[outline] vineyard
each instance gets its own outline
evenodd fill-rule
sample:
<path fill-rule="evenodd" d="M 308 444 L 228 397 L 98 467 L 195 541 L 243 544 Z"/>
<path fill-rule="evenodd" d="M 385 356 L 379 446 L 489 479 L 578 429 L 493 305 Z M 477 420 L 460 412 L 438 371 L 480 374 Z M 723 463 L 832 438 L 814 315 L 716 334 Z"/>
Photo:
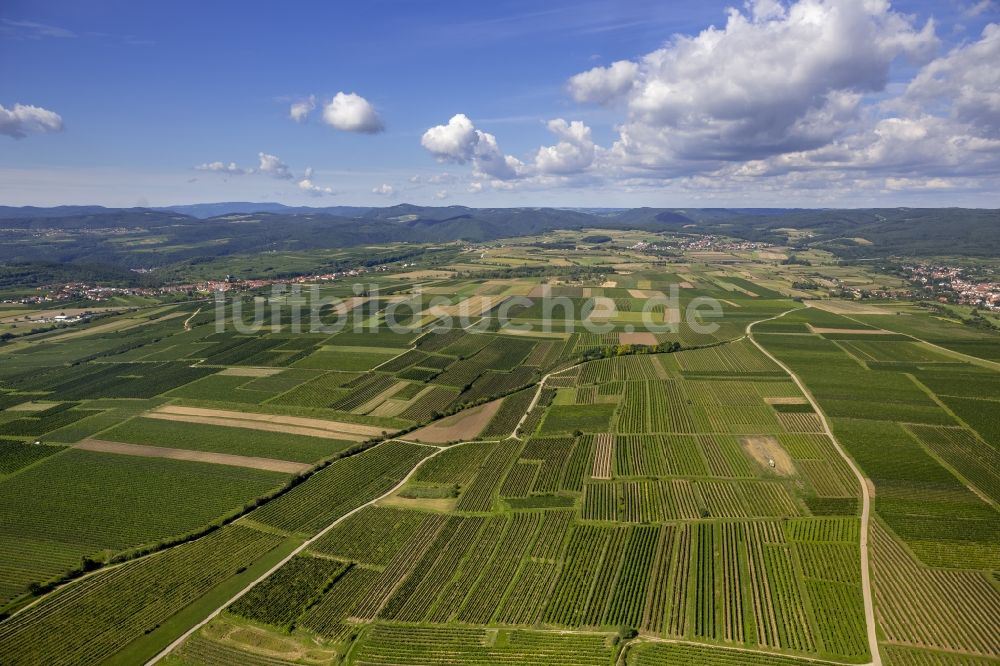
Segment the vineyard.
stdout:
<path fill-rule="evenodd" d="M 366 272 L 380 296 L 358 295 L 346 318 L 372 329 L 300 334 L 279 325 L 256 334 L 216 330 L 207 311 L 187 321 L 201 303 L 180 306 L 176 319 L 159 321 L 144 308 L 129 312 L 130 327 L 67 338 L 86 328 L 28 336 L 0 349 L 0 647 L 0 664 L 142 663 L 210 616 L 160 662 L 168 666 L 330 664 L 383 665 L 822 666 L 871 663 L 863 590 L 862 544 L 866 539 L 881 661 L 888 666 L 980 666 L 1000 658 L 1000 485 L 995 370 L 916 342 L 923 329 L 962 331 L 932 342 L 981 354 L 995 335 L 900 302 L 839 301 L 800 286 L 813 272 L 847 284 L 876 284 L 874 269 L 835 263 L 822 253 L 808 253 L 811 266 L 767 258 L 760 249 L 645 255 L 641 245 L 662 232 L 618 228 L 598 243 L 569 228 L 524 239 L 424 246 L 402 242 L 390 250 L 421 270 L 400 273 L 397 258 Z M 512 306 L 515 323 L 540 323 L 547 289 L 582 310 L 591 296 L 616 304 L 606 332 L 590 332 L 577 321 L 558 322 L 554 330 L 503 328 L 495 306 L 520 295 L 531 302 Z M 482 325 L 439 332 L 388 330 L 385 308 L 413 309 L 410 325 L 429 324 L 464 304 L 483 309 Z M 646 302 L 680 282 L 680 311 L 658 306 L 657 318 L 681 317 L 676 331 L 651 333 L 635 328 Z M 683 316 L 688 302 L 715 297 L 725 308 L 715 333 L 697 333 Z M 298 463 L 296 475 L 229 465 L 220 454 Z M 86 450 L 96 442 L 128 444 L 152 457 Z M 838 445 L 862 471 L 871 503 L 865 531 L 862 486 Z M 809 391 L 803 391 L 753 340 L 789 366 Z M 324 294 L 353 297 L 341 280 L 320 284 Z M 417 304 L 423 290 L 445 300 L 438 312 Z M 263 319 L 268 324 L 295 299 L 281 297 Z M 476 407 L 474 428 L 447 430 Z M 447 431 L 438 441 L 416 431 L 427 426 Z M 807 308 L 783 294 L 810 293 Z M 169 459 L 198 453 L 214 463 Z"/>

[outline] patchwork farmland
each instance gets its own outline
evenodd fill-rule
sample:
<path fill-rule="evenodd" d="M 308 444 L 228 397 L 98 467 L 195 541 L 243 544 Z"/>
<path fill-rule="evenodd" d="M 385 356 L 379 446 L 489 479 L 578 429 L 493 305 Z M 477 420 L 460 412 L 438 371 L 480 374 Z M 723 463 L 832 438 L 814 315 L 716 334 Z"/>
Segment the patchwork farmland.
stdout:
<path fill-rule="evenodd" d="M 244 664 L 723 664 L 981 664 L 1000 659 L 1000 538 L 996 369 L 984 358 L 946 356 L 919 338 L 922 308 L 899 306 L 900 315 L 839 313 L 794 301 L 796 274 L 735 255 L 732 264 L 679 257 L 669 275 L 655 257 L 628 248 L 640 232 L 614 232 L 619 255 L 596 253 L 586 272 L 565 264 L 537 238 L 511 240 L 504 253 L 547 270 L 496 278 L 496 266 L 452 249 L 439 268 L 418 279 L 390 271 L 376 278 L 388 295 L 350 298 L 336 314 L 366 329 L 296 334 L 277 320 L 294 302 L 278 299 L 255 334 L 217 329 L 196 303 L 177 303 L 142 327 L 81 329 L 73 338 L 31 340 L 0 354 L 0 664 L 164 663 L 182 666 Z M 711 333 L 683 319 L 673 330 L 637 333 L 633 328 L 644 305 L 683 274 L 680 308 L 698 296 L 727 302 L 727 315 Z M 576 304 L 597 296 L 617 306 L 599 317 L 609 331 L 580 331 L 562 321 L 550 331 L 523 330 L 544 317 L 543 292 Z M 471 305 L 475 325 L 438 331 L 418 329 Z M 409 327 L 390 326 L 385 313 L 409 303 Z M 449 302 L 433 310 L 414 302 L 422 288 Z M 978 345 L 1000 345 L 997 335 L 982 331 Z M 594 314 L 579 310 L 569 322 L 580 325 Z M 321 288 L 345 297 L 349 288 L 334 284 Z"/>

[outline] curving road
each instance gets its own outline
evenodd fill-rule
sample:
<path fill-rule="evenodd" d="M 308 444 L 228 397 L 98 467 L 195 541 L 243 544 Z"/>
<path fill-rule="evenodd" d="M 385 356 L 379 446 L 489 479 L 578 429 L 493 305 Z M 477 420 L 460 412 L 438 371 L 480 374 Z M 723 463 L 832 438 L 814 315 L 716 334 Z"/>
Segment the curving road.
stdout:
<path fill-rule="evenodd" d="M 749 323 L 745 331 L 747 338 L 763 353 L 786 372 L 807 399 L 820 419 L 824 432 L 831 440 L 837 451 L 846 462 L 856 477 L 861 487 L 862 495 L 862 505 L 860 535 L 861 578 L 866 626 L 870 651 L 872 659 L 869 663 L 874 666 L 883 666 L 879 652 L 870 576 L 868 539 L 870 516 L 870 494 L 868 482 L 854 462 L 842 447 L 834 435 L 824 414 L 810 391 L 794 372 L 753 338 L 752 330 L 754 325 L 779 318 L 795 310 L 789 310 L 773 317 Z"/>

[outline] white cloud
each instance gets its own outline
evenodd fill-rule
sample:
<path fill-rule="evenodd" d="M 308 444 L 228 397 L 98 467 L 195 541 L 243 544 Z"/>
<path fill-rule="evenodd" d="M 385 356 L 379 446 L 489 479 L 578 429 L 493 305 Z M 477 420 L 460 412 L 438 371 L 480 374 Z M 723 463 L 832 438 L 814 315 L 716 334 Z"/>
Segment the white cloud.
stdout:
<path fill-rule="evenodd" d="M 569 90 L 574 98 L 580 102 L 593 103 L 605 103 L 628 92 L 634 84 L 639 71 L 639 66 L 633 62 L 624 60 L 615 62 L 607 67 L 597 67 L 571 77 L 568 83 Z"/>
<path fill-rule="evenodd" d="M 556 145 L 540 148 L 535 157 L 535 166 L 539 172 L 549 174 L 562 174 L 575 173 L 586 169 L 593 163 L 595 155 L 595 145 L 591 135 L 591 129 L 580 121 L 568 122 L 560 118 L 549 121 L 547 126 L 560 140 Z"/>
<path fill-rule="evenodd" d="M 316 97 L 311 95 L 309 98 L 297 101 L 291 104 L 289 111 L 289 118 L 294 121 L 301 123 L 306 121 L 309 115 L 316 107 Z"/>
<path fill-rule="evenodd" d="M 385 196 L 393 196 L 396 192 L 395 188 L 391 185 L 387 183 L 384 183 L 372 188 L 372 193 Z"/>
<path fill-rule="evenodd" d="M 0 133 L 17 139 L 21 139 L 31 134 L 58 132 L 63 129 L 63 120 L 59 114 L 41 107 L 16 103 L 12 109 L 7 109 L 0 104 Z"/>
<path fill-rule="evenodd" d="M 962 15 L 970 18 L 978 16 L 995 9 L 995 2 L 992 0 L 980 0 L 980 1 L 968 7 L 962 11 Z"/>
<path fill-rule="evenodd" d="M 449 192 L 446 190 L 439 190 L 434 193 L 434 198 L 438 200 L 443 200 L 449 198 Z"/>
<path fill-rule="evenodd" d="M 426 130 L 421 139 L 421 145 L 440 160 L 461 163 L 471 160 L 479 139 L 478 131 L 468 117 L 461 113 L 453 116 L 446 125 L 439 125 Z"/>
<path fill-rule="evenodd" d="M 286 180 L 291 180 L 293 176 L 287 164 L 282 161 L 277 156 L 268 154 L 263 152 L 258 153 L 259 161 L 258 171 L 277 179 Z"/>
<path fill-rule="evenodd" d="M 993 23 L 985 27 L 979 41 L 957 47 L 946 55 L 927 64 L 910 83 L 903 96 L 903 103 L 910 103 L 919 108 L 939 108 L 956 121 L 967 124 L 981 135 L 1000 138 L 1000 49 L 1000 24 Z"/>
<path fill-rule="evenodd" d="M 298 181 L 298 187 L 304 192 L 312 196 L 317 196 L 330 195 L 334 194 L 334 190 L 330 187 L 326 187 L 315 185 L 311 179 L 307 177 Z"/>
<path fill-rule="evenodd" d="M 472 162 L 474 173 L 487 175 L 497 179 L 504 180 L 515 178 L 523 167 L 523 163 L 512 156 L 503 154 L 499 148 L 495 135 L 476 129 L 471 120 L 462 113 L 453 116 L 446 125 L 440 125 L 430 128 L 422 135 L 421 144 L 440 161 L 459 163 Z"/>
<path fill-rule="evenodd" d="M 194 170 L 229 174 L 232 175 L 242 175 L 248 173 L 248 171 L 240 167 L 234 162 L 225 163 L 220 161 L 205 163 L 195 166 Z"/>
<path fill-rule="evenodd" d="M 600 102 L 621 101 L 628 112 L 613 150 L 619 164 L 641 168 L 692 171 L 823 146 L 849 131 L 858 118 L 862 94 L 884 91 L 892 63 L 901 55 L 917 60 L 926 59 L 937 45 L 932 21 L 918 30 L 908 17 L 892 11 L 885 0 L 802 0 L 786 7 L 770 0 L 751 1 L 748 14 L 731 8 L 724 28 L 711 27 L 694 36 L 675 35 L 665 46 L 642 57 L 631 69 L 623 66 L 591 70 L 570 79 L 570 89 L 579 100 Z"/>
<path fill-rule="evenodd" d="M 354 93 L 338 92 L 331 101 L 324 106 L 323 113 L 323 118 L 326 123 L 340 130 L 354 132 L 373 134 L 384 130 L 384 125 L 375 108 L 364 98 Z"/>
<path fill-rule="evenodd" d="M 77 37 L 75 33 L 64 28 L 30 21 L 19 21 L 7 19 L 0 19 L 0 34 L 7 34 L 27 39 L 58 38 L 70 38 Z"/>

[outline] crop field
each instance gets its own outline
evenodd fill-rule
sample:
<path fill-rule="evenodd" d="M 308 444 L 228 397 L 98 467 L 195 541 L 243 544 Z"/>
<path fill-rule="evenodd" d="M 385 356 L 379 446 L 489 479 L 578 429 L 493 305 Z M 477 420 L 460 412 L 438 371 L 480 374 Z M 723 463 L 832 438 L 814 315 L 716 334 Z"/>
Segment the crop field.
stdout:
<path fill-rule="evenodd" d="M 290 434 L 238 429 L 206 424 L 198 424 L 143 418 L 136 418 L 102 433 L 102 438 L 106 440 L 220 453 L 227 453 L 302 462 L 313 462 L 334 454 L 350 446 L 350 442 L 300 436 Z"/>
<path fill-rule="evenodd" d="M 0 483 L 0 528 L 4 566 L 0 575 L 0 585 L 5 601 L 22 592 L 32 583 L 41 583 L 74 567 L 85 556 L 100 556 L 105 550 L 114 553 L 198 529 L 225 515 L 241 509 L 244 504 L 279 487 L 288 478 L 284 474 L 218 465 L 67 450 Z"/>
<path fill-rule="evenodd" d="M 833 284 L 878 285 L 876 269 L 842 262 L 828 252 L 795 250 L 812 263 L 781 262 L 791 248 L 646 254 L 649 242 L 679 247 L 690 237 L 649 230 L 611 230 L 604 241 L 583 242 L 591 229 L 436 247 L 405 275 L 394 260 L 368 274 L 381 296 L 357 296 L 340 314 L 372 329 L 300 334 L 274 321 L 295 299 L 275 303 L 260 333 L 217 332 L 203 302 L 137 310 L 94 325 L 17 338 L 0 351 L 0 664 L 144 663 L 211 615 L 160 662 L 168 666 L 512 664 L 631 666 L 716 665 L 821 666 L 872 662 L 864 600 L 870 582 L 881 663 L 950 666 L 992 663 L 1000 656 L 1000 409 L 1000 375 L 987 363 L 993 332 L 944 320 L 906 303 L 826 298 Z M 297 466 L 287 472 L 90 451 L 94 441 L 270 460 Z M 679 309 L 658 307 L 656 317 L 681 321 L 673 333 L 633 330 L 650 298 L 680 283 Z M 717 298 L 725 313 L 714 333 L 697 333 L 684 318 L 686 305 L 701 297 Z M 435 332 L 416 330 L 465 304 L 475 305 L 481 325 Z M 551 331 L 538 331 L 548 290 L 575 306 Z M 502 328 L 497 306 L 513 295 L 530 299 L 511 308 L 515 322 L 536 324 L 531 332 Z M 413 310 L 407 332 L 390 332 L 384 309 Z M 438 313 L 416 305 L 418 290 L 447 300 Z M 613 318 L 582 309 L 592 297 L 616 305 Z M 425 247 L 402 242 L 388 250 L 410 261 Z M 323 293 L 353 298 L 349 283 L 323 282 Z M 578 326 L 587 318 L 612 324 L 601 333 Z M 804 390 L 754 342 L 792 369 Z M 870 517 L 862 516 L 863 489 L 871 499 Z M 925 346 L 924 339 L 972 358 Z M 866 479 L 863 487 L 840 447 Z"/>

